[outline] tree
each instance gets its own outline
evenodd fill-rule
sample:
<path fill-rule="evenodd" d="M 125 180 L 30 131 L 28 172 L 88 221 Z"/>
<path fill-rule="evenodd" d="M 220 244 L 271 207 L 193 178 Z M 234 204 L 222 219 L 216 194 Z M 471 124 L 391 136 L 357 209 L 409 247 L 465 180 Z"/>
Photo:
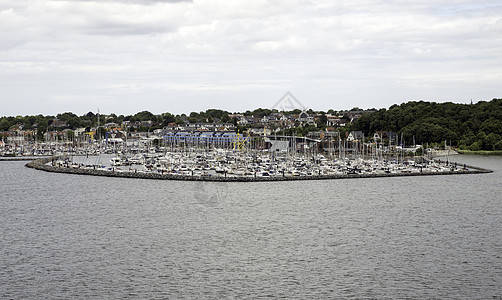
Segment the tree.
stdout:
<path fill-rule="evenodd" d="M 322 111 L 320 118 L 319 116 L 319 121 L 317 122 L 319 127 L 325 127 L 327 123 L 327 117 L 325 113 L 323 112 Z"/>
<path fill-rule="evenodd" d="M 481 142 L 482 149 L 491 151 L 496 150 L 496 146 L 499 141 L 501 140 L 500 136 L 492 132 L 487 135 L 486 136 Z"/>
<path fill-rule="evenodd" d="M 67 121 L 71 119 L 77 118 L 78 120 L 78 116 L 70 112 L 64 112 L 66 113 L 56 115 L 56 118 L 63 121 Z"/>
<path fill-rule="evenodd" d="M 220 120 L 222 123 L 229 123 L 231 121 L 229 115 L 227 114 L 223 116 Z"/>
<path fill-rule="evenodd" d="M 222 120 L 223 118 L 227 118 L 228 120 L 228 114 L 230 114 L 226 111 L 221 110 L 217 109 L 208 109 L 207 111 L 206 109 L 205 116 L 207 118 L 218 119 Z"/>
<path fill-rule="evenodd" d="M 477 142 L 475 142 L 468 147 L 469 150 L 474 151 L 478 151 L 482 149 L 480 143 L 476 141 Z"/>
<path fill-rule="evenodd" d="M 48 127 L 48 122 L 47 118 L 46 118 L 41 115 L 39 115 L 37 121 L 38 127 L 37 127 L 40 132 L 45 133 L 47 131 Z"/>
<path fill-rule="evenodd" d="M 500 140 L 500 142 L 499 140 L 495 146 L 495 150 L 502 150 L 502 140 Z"/>
<path fill-rule="evenodd" d="M 250 114 L 250 115 L 254 116 L 258 118 L 262 118 L 262 117 L 270 115 L 272 112 L 273 111 L 269 109 L 265 109 L 260 108 L 256 109 Z"/>
<path fill-rule="evenodd" d="M 0 122 L 0 130 L 3 131 L 8 131 L 12 125 L 6 118 L 3 118 Z"/>
<path fill-rule="evenodd" d="M 68 140 L 73 141 L 75 137 L 75 134 L 73 130 L 68 130 L 67 133 Z"/>
<path fill-rule="evenodd" d="M 143 111 L 135 114 L 134 117 L 137 121 L 151 121 L 155 123 L 157 122 L 157 119 L 151 112 L 147 111 Z"/>
<path fill-rule="evenodd" d="M 170 123 L 175 122 L 175 116 L 170 113 L 166 112 L 166 113 L 161 114 L 162 126 L 166 126 Z"/>
<path fill-rule="evenodd" d="M 68 118 L 67 123 L 70 128 L 71 129 L 75 129 L 81 126 L 81 123 L 79 118 L 77 117 L 73 117 L 69 119 Z"/>
<path fill-rule="evenodd" d="M 474 105 L 456 104 L 449 102 L 439 104 L 434 102 L 412 101 L 398 105 L 393 105 L 387 110 L 383 109 L 364 115 L 354 124 L 354 128 L 364 131 L 365 135 L 370 135 L 377 131 L 394 131 L 404 135 L 407 144 L 411 143 L 414 135 L 417 142 L 442 142 L 446 140 L 454 146 L 460 146 L 475 149 L 491 150 L 495 148 L 502 134 L 502 99 L 494 99 L 489 102 L 480 102 Z M 491 133 L 494 134 L 488 138 Z"/>

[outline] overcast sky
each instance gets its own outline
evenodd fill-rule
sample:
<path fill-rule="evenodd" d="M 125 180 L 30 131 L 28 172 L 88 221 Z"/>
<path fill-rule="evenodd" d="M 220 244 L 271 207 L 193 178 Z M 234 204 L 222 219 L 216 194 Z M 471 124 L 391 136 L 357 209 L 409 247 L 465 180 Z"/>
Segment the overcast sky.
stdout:
<path fill-rule="evenodd" d="M 154 113 L 171 112 L 177 114 L 216 108 L 233 112 L 272 107 L 288 90 L 307 107 L 316 110 L 386 107 L 412 100 L 465 103 L 502 98 L 502 2 L 475 0 L 372 0 L 348 1 L 318 0 L 142 0 L 63 1 L 59 0 L 0 0 L 0 115 L 54 114 L 70 111 L 80 115 L 100 109 L 101 113 L 132 114 L 146 109 Z"/>

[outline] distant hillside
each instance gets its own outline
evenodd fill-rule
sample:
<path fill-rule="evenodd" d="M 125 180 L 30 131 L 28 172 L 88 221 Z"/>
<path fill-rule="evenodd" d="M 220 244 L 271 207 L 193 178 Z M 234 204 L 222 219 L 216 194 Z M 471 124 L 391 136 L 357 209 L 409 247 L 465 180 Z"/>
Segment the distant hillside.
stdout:
<path fill-rule="evenodd" d="M 411 144 L 414 136 L 417 144 L 424 143 L 440 143 L 446 141 L 453 146 L 458 146 L 462 149 L 477 150 L 502 150 L 502 99 L 494 99 L 489 102 L 481 101 L 475 104 L 433 103 L 435 102 L 414 101 L 392 106 L 388 109 L 382 109 L 376 112 L 362 116 L 354 125 L 354 129 L 363 131 L 367 137 L 378 131 L 392 131 L 396 132 L 405 139 L 406 144 Z"/>

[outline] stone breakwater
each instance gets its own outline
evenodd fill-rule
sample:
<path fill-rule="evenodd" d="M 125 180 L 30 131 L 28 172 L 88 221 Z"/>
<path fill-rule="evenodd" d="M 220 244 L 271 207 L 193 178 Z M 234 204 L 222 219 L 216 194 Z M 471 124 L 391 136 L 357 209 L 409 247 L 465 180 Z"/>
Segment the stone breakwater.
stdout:
<path fill-rule="evenodd" d="M 33 157 L 0 157 L 0 161 L 31 161 L 39 158 Z M 46 157 L 45 155 L 44 158 Z"/>
<path fill-rule="evenodd" d="M 162 180 L 208 181 L 221 182 L 256 182 L 279 181 L 306 180 L 350 179 L 357 178 L 399 177 L 404 176 L 419 176 L 442 175 L 474 174 L 491 173 L 492 171 L 487 169 L 471 166 L 465 166 L 469 169 L 461 169 L 437 172 L 407 173 L 362 174 L 349 174 L 327 175 L 298 176 L 272 177 L 235 177 L 205 176 L 196 176 L 152 173 L 134 172 L 116 172 L 104 170 L 59 167 L 46 164 L 57 158 L 48 157 L 50 158 L 43 158 L 32 161 L 26 164 L 27 167 L 49 172 L 83 175 L 100 176 L 126 178 L 153 179 Z"/>

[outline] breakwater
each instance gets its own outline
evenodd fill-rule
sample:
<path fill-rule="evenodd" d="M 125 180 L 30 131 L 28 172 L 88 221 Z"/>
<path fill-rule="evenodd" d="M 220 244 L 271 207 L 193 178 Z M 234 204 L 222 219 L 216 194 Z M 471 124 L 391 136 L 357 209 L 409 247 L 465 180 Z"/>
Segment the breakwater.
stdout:
<path fill-rule="evenodd" d="M 31 161 L 39 158 L 33 157 L 0 157 L 0 161 Z M 46 157 L 45 155 L 44 158 Z"/>
<path fill-rule="evenodd" d="M 198 176 L 182 175 L 138 172 L 137 171 L 125 172 L 119 172 L 96 169 L 70 168 L 50 165 L 48 163 L 57 159 L 57 157 L 48 157 L 34 160 L 26 164 L 27 167 L 49 172 L 62 173 L 80 175 L 100 176 L 126 178 L 150 179 L 163 180 L 205 181 L 224 182 L 257 182 L 280 181 L 305 180 L 321 180 L 344 179 L 367 178 L 392 177 L 411 176 L 451 175 L 491 173 L 491 170 L 481 168 L 473 166 L 464 166 L 467 168 L 436 172 L 404 173 L 351 174 L 322 175 L 302 176 L 281 176 L 259 177 L 237 176 L 229 176 L 225 177 L 217 176 Z"/>

